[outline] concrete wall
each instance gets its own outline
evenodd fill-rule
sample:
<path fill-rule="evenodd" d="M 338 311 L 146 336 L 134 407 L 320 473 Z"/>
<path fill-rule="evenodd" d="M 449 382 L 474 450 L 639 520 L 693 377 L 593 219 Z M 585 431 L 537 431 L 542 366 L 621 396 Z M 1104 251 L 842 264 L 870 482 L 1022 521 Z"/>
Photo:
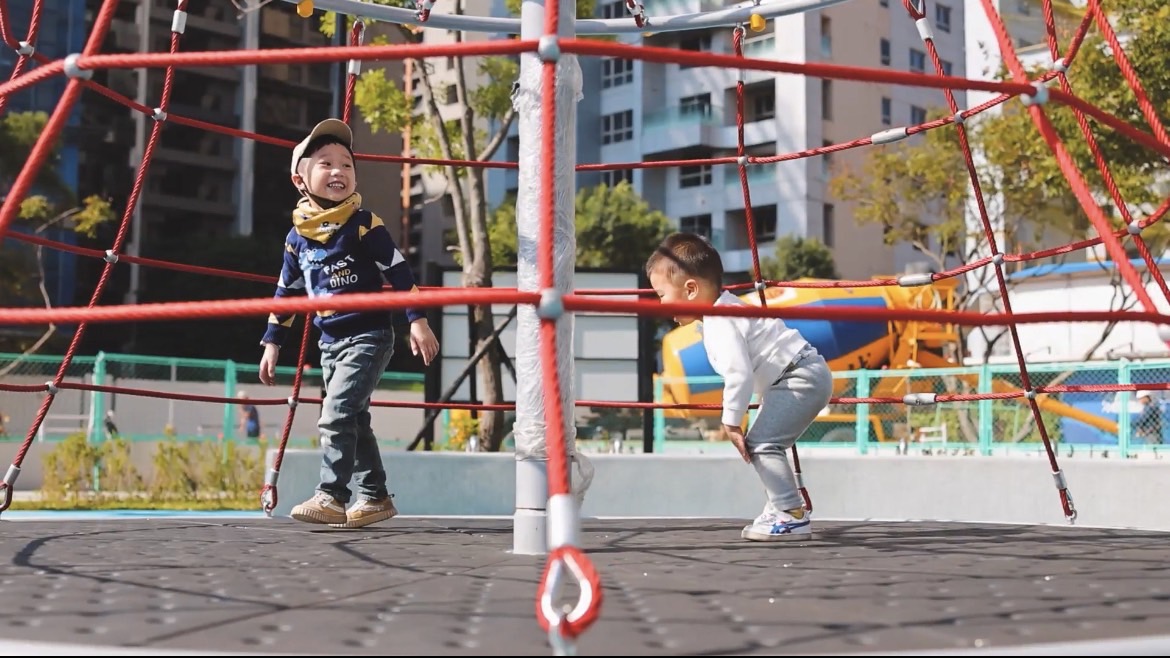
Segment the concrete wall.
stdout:
<path fill-rule="evenodd" d="M 1046 459 L 1035 457 L 866 456 L 815 454 L 802 456 L 802 465 L 818 519 L 931 520 L 1046 524 L 1066 522 Z M 755 517 L 765 500 L 755 472 L 736 457 L 692 455 L 592 455 L 597 472 L 581 513 L 587 516 Z M 510 515 L 513 511 L 515 466 L 511 454 L 421 453 L 383 452 L 391 488 L 400 513 L 414 515 Z M 1126 461 L 1068 457 L 1060 462 L 1079 512 L 1078 525 L 1170 530 L 1170 460 Z M 287 452 L 278 483 L 279 501 L 275 514 L 287 515 L 291 507 L 310 496 L 317 482 L 320 456 L 318 451 L 294 450 Z"/>

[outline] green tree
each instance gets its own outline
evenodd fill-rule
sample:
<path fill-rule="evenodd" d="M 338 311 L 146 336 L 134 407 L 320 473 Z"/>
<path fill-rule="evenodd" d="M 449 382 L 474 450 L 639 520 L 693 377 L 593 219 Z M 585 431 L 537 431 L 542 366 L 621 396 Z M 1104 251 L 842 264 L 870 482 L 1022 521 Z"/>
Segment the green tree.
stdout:
<path fill-rule="evenodd" d="M 909 244 L 932 261 L 939 270 L 989 253 L 982 226 L 969 220 L 979 217 L 955 127 L 943 127 L 888 147 L 872 149 L 859 170 L 843 172 L 831 182 L 831 194 L 856 203 L 854 218 L 857 223 L 883 226 L 886 244 Z M 994 111 L 967 120 L 966 129 L 972 150 L 978 154 L 976 170 L 1000 249 L 1011 254 L 1097 236 L 1047 143 L 1039 134 L 1021 100 L 1013 99 Z M 1170 7 L 1160 0 L 1120 0 L 1106 5 L 1117 31 L 1126 35 L 1124 50 L 1164 124 L 1170 101 L 1170 70 L 1164 66 L 1164 54 L 1170 47 Z M 1150 130 L 1109 48 L 1097 29 L 1092 29 L 1069 68 L 1068 79 L 1074 94 L 1146 132 Z M 1166 195 L 1156 177 L 1166 169 L 1164 159 L 1121 133 L 1089 123 L 1128 210 L 1137 219 L 1149 214 Z M 1072 109 L 1051 101 L 1043 109 L 1098 200 L 1111 198 Z M 958 306 L 998 305 L 993 268 L 976 271 L 977 279 L 960 291 Z M 1137 299 L 1120 281 L 1115 268 L 1102 267 L 1114 272 L 1116 294 L 1112 306 L 1115 311 L 1133 308 Z M 1142 232 L 1154 253 L 1160 255 L 1168 243 L 1165 221 Z M 1079 13 L 1066 12 L 1058 14 L 1062 57 Z M 1108 201 L 1103 209 L 1115 228 L 1121 228 L 1125 219 L 1116 205 Z M 1005 328 L 980 328 L 989 347 L 1007 334 Z M 1039 78 L 1045 70 L 1029 70 L 1030 79 Z M 1103 343 L 1112 327 L 1108 325 L 1097 346 Z M 1135 253 L 1132 242 L 1126 239 L 1131 256 Z M 999 77 L 1011 79 L 1005 69 Z M 1008 267 L 1029 267 L 1025 262 Z M 945 109 L 933 116 L 951 114 Z"/>
<path fill-rule="evenodd" d="M 413 101 L 395 81 L 387 79 L 383 71 L 373 70 L 362 73 L 355 90 L 355 106 L 373 131 L 402 132 L 409 130 L 414 154 L 426 158 L 458 159 L 484 162 L 492 159 L 505 140 L 515 117 L 510 88 L 519 75 L 519 59 L 514 57 L 478 57 L 478 70 L 489 82 L 477 88 L 469 88 L 463 58 L 456 58 L 454 97 L 463 110 L 456 118 L 443 121 L 426 61 L 412 60 L 408 63 L 418 74 L 422 95 L 421 113 L 415 113 Z M 489 215 L 483 169 L 446 166 L 441 169 L 447 181 L 446 192 L 451 195 L 456 231 L 456 239 L 464 287 L 491 287 L 493 263 L 488 222 Z M 503 402 L 502 346 L 496 341 L 480 364 L 484 403 L 490 404 Z M 505 435 L 503 414 L 489 411 L 481 413 L 479 425 L 481 442 L 488 450 L 497 451 Z M 490 305 L 474 309 L 474 324 L 479 346 L 491 339 L 494 323 Z M 407 43 L 418 42 L 425 27 L 398 26 Z M 578 16 L 592 16 L 595 0 L 577 0 Z M 329 12 L 321 23 L 321 31 L 331 36 L 336 26 L 336 16 Z M 414 9 L 414 0 L 372 0 L 377 4 Z M 466 0 L 456 0 L 452 13 L 463 14 Z M 519 13 L 520 0 L 508 0 L 508 10 Z M 455 32 L 456 42 L 463 41 L 463 32 Z"/>
<path fill-rule="evenodd" d="M 575 217 L 577 232 L 577 254 L 576 263 L 578 267 L 604 267 L 627 271 L 640 271 L 651 252 L 671 230 L 670 221 L 664 214 L 651 208 L 625 180 L 613 188 L 603 185 L 579 190 L 575 199 Z M 494 210 L 489 230 L 493 261 L 497 265 L 515 266 L 517 259 L 517 233 L 515 200 L 510 198 Z"/>
<path fill-rule="evenodd" d="M 776 241 L 775 256 L 766 258 L 761 262 L 761 270 L 765 279 L 781 281 L 791 281 L 804 277 L 827 279 L 839 278 L 831 251 L 821 242 L 814 238 L 807 239 L 793 236 L 786 236 Z"/>
<path fill-rule="evenodd" d="M 113 210 L 107 200 L 94 196 L 79 200 L 60 177 L 54 165 L 57 155 L 55 150 L 47 165 L 43 167 L 34 184 L 36 192 L 22 201 L 15 225 L 39 236 L 53 229 L 65 228 L 85 237 L 94 238 L 99 226 L 113 218 Z M 37 303 L 51 309 L 52 301 L 46 286 L 43 246 L 30 247 L 10 239 L 5 241 L 0 258 L 0 304 L 15 303 Z M 47 122 L 47 114 L 43 112 L 8 113 L 0 121 L 0 198 L 7 194 L 24 164 L 31 149 Z M 7 349 L 17 350 L 29 356 L 42 348 L 56 333 L 56 325 L 49 325 L 38 338 L 17 338 L 11 342 L 0 342 Z M 20 363 L 19 358 L 0 371 L 1 377 Z"/>

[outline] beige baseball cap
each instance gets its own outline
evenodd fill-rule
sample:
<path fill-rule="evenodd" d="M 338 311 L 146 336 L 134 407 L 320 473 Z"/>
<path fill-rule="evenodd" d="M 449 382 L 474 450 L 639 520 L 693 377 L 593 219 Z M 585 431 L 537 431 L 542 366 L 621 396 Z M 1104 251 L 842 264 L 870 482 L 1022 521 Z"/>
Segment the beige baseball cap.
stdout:
<path fill-rule="evenodd" d="M 322 121 L 315 126 L 309 134 L 298 144 L 293 148 L 290 171 L 291 174 L 297 174 L 297 165 L 305 156 L 305 150 L 312 141 L 323 136 L 332 136 L 342 141 L 346 146 L 352 150 L 352 142 L 353 138 L 352 131 L 346 123 L 337 119 L 331 118 Z"/>

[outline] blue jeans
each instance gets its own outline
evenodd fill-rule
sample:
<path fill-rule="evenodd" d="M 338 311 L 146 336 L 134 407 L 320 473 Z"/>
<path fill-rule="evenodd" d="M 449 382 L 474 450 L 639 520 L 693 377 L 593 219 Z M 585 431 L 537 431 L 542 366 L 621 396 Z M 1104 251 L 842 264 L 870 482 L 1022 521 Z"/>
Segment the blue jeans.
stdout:
<path fill-rule="evenodd" d="M 370 400 L 378 381 L 388 365 L 394 349 L 394 333 L 391 328 L 361 334 L 326 344 L 320 344 L 325 393 L 318 425 L 323 454 L 318 491 L 328 493 L 345 506 L 351 499 L 349 483 L 356 479 L 359 499 L 378 500 L 387 497 L 386 476 L 375 435 L 371 427 Z"/>

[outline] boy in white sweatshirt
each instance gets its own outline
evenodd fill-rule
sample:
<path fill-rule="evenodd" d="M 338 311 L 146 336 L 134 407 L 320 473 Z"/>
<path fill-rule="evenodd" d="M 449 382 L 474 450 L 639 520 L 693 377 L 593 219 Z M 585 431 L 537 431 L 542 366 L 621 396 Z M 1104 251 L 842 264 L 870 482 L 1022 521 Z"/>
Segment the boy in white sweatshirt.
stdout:
<path fill-rule="evenodd" d="M 680 326 L 701 320 L 704 346 L 711 364 L 724 380 L 722 427 L 745 461 L 753 465 L 769 497 L 762 513 L 740 533 L 742 538 L 755 541 L 812 538 L 811 516 L 805 509 L 786 453 L 829 401 L 832 393 L 832 375 L 823 357 L 796 331 L 779 319 L 719 316 L 675 317 Z M 645 264 L 648 278 L 662 303 L 695 302 L 717 306 L 747 305 L 742 300 L 722 289 L 723 266 L 718 252 L 700 236 L 677 232 L 667 237 Z M 745 436 L 743 425 L 753 393 L 759 394 L 761 404 L 755 421 Z"/>

